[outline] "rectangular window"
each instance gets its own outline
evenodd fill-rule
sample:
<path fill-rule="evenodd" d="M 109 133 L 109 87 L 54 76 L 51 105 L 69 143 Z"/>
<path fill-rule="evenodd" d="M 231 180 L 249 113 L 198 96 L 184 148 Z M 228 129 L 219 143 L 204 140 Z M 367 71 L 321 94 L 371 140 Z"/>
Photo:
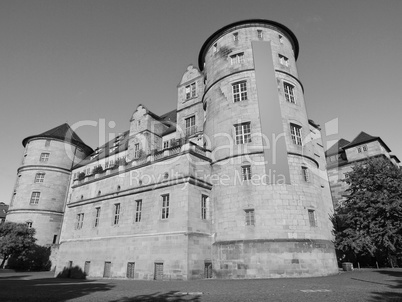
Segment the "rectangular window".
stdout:
<path fill-rule="evenodd" d="M 195 116 L 191 116 L 193 117 L 186 118 L 185 121 L 186 132 L 186 136 L 190 136 L 196 133 L 195 118 Z"/>
<path fill-rule="evenodd" d="M 286 101 L 291 103 L 295 104 L 294 86 L 288 83 L 284 82 L 283 84 L 284 88 L 284 90 Z"/>
<path fill-rule="evenodd" d="M 283 43 L 283 37 L 284 36 L 280 35 L 278 37 L 279 39 L 279 41 L 282 45 Z"/>
<path fill-rule="evenodd" d="M 135 158 L 139 158 L 140 156 L 140 145 L 141 144 L 137 143 L 134 145 L 134 156 Z"/>
<path fill-rule="evenodd" d="M 196 82 L 194 82 L 189 85 L 185 86 L 186 100 L 196 97 Z"/>
<path fill-rule="evenodd" d="M 250 180 L 251 178 L 251 167 L 250 165 L 246 165 L 241 167 L 242 171 L 242 179 L 245 180 Z"/>
<path fill-rule="evenodd" d="M 102 208 L 98 207 L 96 208 L 95 209 L 95 214 L 94 227 L 98 227 L 99 225 L 100 217 L 101 209 Z"/>
<path fill-rule="evenodd" d="M 217 51 L 217 44 L 216 42 L 213 46 L 213 53 L 216 53 Z"/>
<path fill-rule="evenodd" d="M 104 270 L 103 277 L 106 278 L 110 278 L 111 276 L 111 262 L 108 261 L 104 263 Z"/>
<path fill-rule="evenodd" d="M 310 181 L 310 177 L 308 168 L 303 166 L 302 167 L 302 173 L 304 181 L 308 182 Z"/>
<path fill-rule="evenodd" d="M 236 144 L 243 144 L 251 142 L 251 129 L 250 122 L 246 122 L 248 123 L 243 123 L 235 125 L 234 124 L 235 130 L 235 136 Z"/>
<path fill-rule="evenodd" d="M 207 220 L 207 208 L 208 196 L 204 195 L 202 195 L 201 198 L 201 219 L 205 220 L 206 218 Z"/>
<path fill-rule="evenodd" d="M 234 33 L 233 34 L 233 41 L 238 41 L 238 33 L 236 32 Z"/>
<path fill-rule="evenodd" d="M 134 277 L 135 263 L 133 262 L 128 262 L 127 267 L 127 275 L 126 273 L 127 278 L 134 279 Z"/>
<path fill-rule="evenodd" d="M 30 204 L 38 204 L 40 197 L 40 192 L 32 192 L 30 202 Z"/>
<path fill-rule="evenodd" d="M 239 54 L 235 54 L 230 56 L 231 60 L 231 65 L 239 64 L 244 62 L 244 53 L 237 53 Z"/>
<path fill-rule="evenodd" d="M 293 143 L 297 145 L 302 145 L 302 127 L 295 124 L 290 124 L 291 136 Z"/>
<path fill-rule="evenodd" d="M 169 147 L 169 140 L 165 141 L 163 143 L 163 149 L 168 149 Z"/>
<path fill-rule="evenodd" d="M 84 270 L 85 276 L 88 276 L 90 271 L 90 261 L 85 261 L 84 266 Z"/>
<path fill-rule="evenodd" d="M 255 225 L 254 213 L 254 209 L 247 209 L 249 210 L 245 210 L 245 213 L 246 225 L 251 226 L 251 225 Z"/>
<path fill-rule="evenodd" d="M 83 225 L 84 217 L 84 213 L 79 213 L 78 215 L 77 213 L 76 222 L 76 229 L 81 229 Z"/>
<path fill-rule="evenodd" d="M 281 64 L 287 67 L 289 66 L 289 59 L 286 57 L 280 54 L 278 55 L 279 57 L 280 64 Z"/>
<path fill-rule="evenodd" d="M 263 38 L 263 34 L 262 30 L 257 30 L 257 33 L 258 39 L 262 39 Z"/>
<path fill-rule="evenodd" d="M 50 140 L 46 140 L 45 143 L 45 147 L 49 147 L 50 145 L 51 140 L 49 139 Z"/>
<path fill-rule="evenodd" d="M 232 84 L 233 101 L 236 102 L 243 101 L 247 100 L 247 85 L 246 81 L 241 81 L 243 82 L 239 82 Z"/>
<path fill-rule="evenodd" d="M 162 219 L 167 219 L 169 216 L 169 194 L 166 194 L 161 196 L 162 198 Z"/>
<path fill-rule="evenodd" d="M 33 225 L 32 221 L 27 221 L 29 222 L 26 222 L 28 228 L 32 228 L 32 223 Z"/>
<path fill-rule="evenodd" d="M 49 158 L 50 153 L 41 153 L 40 158 L 40 162 L 47 162 Z"/>
<path fill-rule="evenodd" d="M 54 235 L 53 240 L 53 244 L 56 244 L 57 242 L 57 236 L 59 235 Z"/>
<path fill-rule="evenodd" d="M 120 204 L 115 204 L 114 207 L 114 214 L 113 225 L 117 225 L 119 224 L 120 212 Z"/>
<path fill-rule="evenodd" d="M 136 200 L 136 207 L 135 222 L 140 222 L 141 220 L 142 203 L 142 200 Z"/>
<path fill-rule="evenodd" d="M 44 181 L 45 173 L 36 173 L 34 182 L 37 183 L 43 183 Z"/>
<path fill-rule="evenodd" d="M 362 148 L 361 147 L 357 147 L 358 154 L 359 153 L 363 152 L 362 151 Z"/>
<path fill-rule="evenodd" d="M 315 227 L 316 227 L 316 222 L 315 211 L 313 210 L 308 210 L 308 214 L 310 226 Z"/>

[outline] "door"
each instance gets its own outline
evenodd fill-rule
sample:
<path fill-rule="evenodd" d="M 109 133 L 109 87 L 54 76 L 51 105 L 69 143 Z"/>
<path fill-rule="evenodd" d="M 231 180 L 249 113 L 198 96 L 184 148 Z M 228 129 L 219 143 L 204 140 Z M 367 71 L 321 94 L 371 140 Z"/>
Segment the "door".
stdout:
<path fill-rule="evenodd" d="M 128 262 L 127 267 L 127 278 L 135 279 L 134 278 L 134 273 L 135 263 L 133 262 Z"/>
<path fill-rule="evenodd" d="M 111 276 L 111 262 L 105 262 L 104 267 L 104 272 L 103 277 L 108 278 L 112 277 Z"/>
<path fill-rule="evenodd" d="M 90 261 L 85 261 L 84 270 L 85 276 L 88 276 L 89 275 L 90 265 Z"/>
<path fill-rule="evenodd" d="M 155 263 L 155 269 L 154 276 L 154 280 L 162 280 L 163 278 L 163 263 Z"/>
<path fill-rule="evenodd" d="M 212 263 L 205 263 L 204 270 L 204 278 L 212 278 Z"/>

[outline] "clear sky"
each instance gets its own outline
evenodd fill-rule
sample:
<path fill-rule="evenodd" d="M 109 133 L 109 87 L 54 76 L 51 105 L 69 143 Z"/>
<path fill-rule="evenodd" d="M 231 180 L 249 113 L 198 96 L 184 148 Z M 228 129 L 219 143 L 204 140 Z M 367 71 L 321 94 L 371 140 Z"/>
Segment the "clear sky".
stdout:
<path fill-rule="evenodd" d="M 321 125 L 338 118 L 339 132 L 326 138 L 331 141 L 342 137 L 351 141 L 361 130 L 381 138 L 402 161 L 402 137 L 399 124 L 402 111 L 401 87 L 402 83 L 402 0 L 396 0 L 259 0 L 210 0 L 159 0 L 128 1 L 116 0 L 47 0 L 0 0 L 0 124 L 2 144 L 0 151 L 0 200 L 9 203 L 23 149 L 21 142 L 25 137 L 43 132 L 66 122 L 72 125 L 83 121 L 98 122 L 101 118 L 106 124 L 107 134 L 122 132 L 128 129 L 130 116 L 138 104 L 143 104 L 158 115 L 176 108 L 177 86 L 188 64 L 197 65 L 198 53 L 204 41 L 214 32 L 227 24 L 245 19 L 262 18 L 282 23 L 294 32 L 300 43 L 300 52 L 297 65 L 300 79 L 304 86 L 309 117 Z M 78 135 L 93 148 L 99 145 L 99 128 L 85 125 L 77 130 Z"/>

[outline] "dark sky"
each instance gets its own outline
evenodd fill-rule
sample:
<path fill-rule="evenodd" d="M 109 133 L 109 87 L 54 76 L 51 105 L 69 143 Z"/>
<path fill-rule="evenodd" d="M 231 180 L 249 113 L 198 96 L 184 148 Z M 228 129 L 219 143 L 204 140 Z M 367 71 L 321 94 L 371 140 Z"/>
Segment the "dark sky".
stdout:
<path fill-rule="evenodd" d="M 230 23 L 244 19 L 261 18 L 282 23 L 293 31 L 299 40 L 300 48 L 298 63 L 299 77 L 304 86 L 309 117 L 323 126 L 329 122 L 332 132 L 322 133 L 330 143 L 341 137 L 351 140 L 361 131 L 380 137 L 402 161 L 402 137 L 398 124 L 402 111 L 401 82 L 402 58 L 402 0 L 322 0 L 238 1 L 146 0 L 142 1 L 62 0 L 37 1 L 0 0 L 0 126 L 3 145 L 0 152 L 0 200 L 9 203 L 23 148 L 21 142 L 27 136 L 40 133 L 66 122 L 79 127 L 76 133 L 93 148 L 100 144 L 103 138 L 128 129 L 130 116 L 139 104 L 143 104 L 156 113 L 161 114 L 176 108 L 178 82 L 189 64 L 197 65 L 198 53 L 203 43 L 213 32 Z M 105 125 L 106 132 L 102 131 L 92 125 Z"/>

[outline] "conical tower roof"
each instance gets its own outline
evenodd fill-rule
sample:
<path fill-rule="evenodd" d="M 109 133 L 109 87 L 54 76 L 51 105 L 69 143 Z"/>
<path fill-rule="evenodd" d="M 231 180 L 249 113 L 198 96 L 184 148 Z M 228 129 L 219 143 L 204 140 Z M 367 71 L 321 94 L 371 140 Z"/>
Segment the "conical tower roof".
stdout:
<path fill-rule="evenodd" d="M 33 139 L 34 138 L 48 138 L 59 139 L 68 142 L 77 146 L 83 149 L 85 153 L 91 153 L 93 152 L 92 148 L 85 144 L 81 139 L 71 128 L 67 123 L 65 123 L 61 125 L 56 127 L 37 135 L 33 135 L 26 138 L 22 141 L 23 146 L 25 147 L 29 140 Z"/>

